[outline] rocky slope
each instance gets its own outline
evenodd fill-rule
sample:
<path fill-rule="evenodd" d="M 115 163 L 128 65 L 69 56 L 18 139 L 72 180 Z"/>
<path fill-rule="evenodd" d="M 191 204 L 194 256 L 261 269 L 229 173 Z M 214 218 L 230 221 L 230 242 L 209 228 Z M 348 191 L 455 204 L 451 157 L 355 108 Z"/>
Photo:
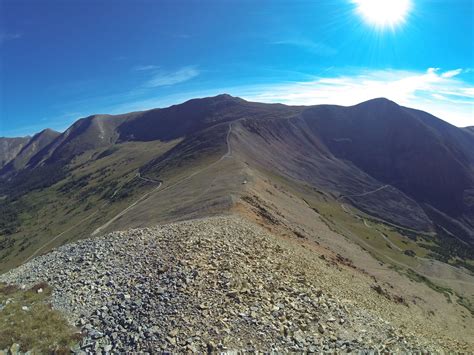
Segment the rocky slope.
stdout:
<path fill-rule="evenodd" d="M 53 306 L 62 312 L 86 334 L 80 345 L 82 350 L 125 351 L 146 351 L 159 349 L 178 352 L 189 351 L 195 352 L 231 350 L 302 351 L 314 352 L 331 350 L 352 351 L 367 349 L 401 351 L 473 350 L 472 338 L 459 342 L 447 338 L 436 324 L 432 324 L 412 305 L 406 304 L 402 297 L 390 294 L 369 277 L 341 264 L 329 263 L 313 251 L 279 238 L 238 217 L 229 216 L 195 220 L 125 232 L 114 232 L 103 237 L 83 241 L 61 247 L 46 255 L 38 257 L 20 267 L 0 276 L 1 282 L 29 285 L 44 281 L 54 287 Z"/>

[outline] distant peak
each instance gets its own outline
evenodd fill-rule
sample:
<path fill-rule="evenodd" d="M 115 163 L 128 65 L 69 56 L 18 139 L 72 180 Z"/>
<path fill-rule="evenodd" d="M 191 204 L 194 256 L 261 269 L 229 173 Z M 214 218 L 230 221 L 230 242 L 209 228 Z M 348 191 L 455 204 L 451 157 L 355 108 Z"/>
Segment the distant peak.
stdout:
<path fill-rule="evenodd" d="M 190 103 L 210 103 L 241 102 L 245 102 L 245 100 L 241 99 L 242 98 L 232 96 L 228 94 L 224 93 L 225 94 L 218 94 L 220 95 L 206 97 L 190 99 L 182 104 L 173 105 L 175 106 L 179 106 L 185 104 L 183 105 Z"/>
<path fill-rule="evenodd" d="M 375 98 L 361 103 L 362 105 L 365 104 L 387 104 L 394 105 L 398 106 L 399 105 L 395 102 L 383 97 L 378 97 L 380 98 Z"/>
<path fill-rule="evenodd" d="M 244 100 L 238 97 L 235 97 L 229 94 L 225 93 L 212 97 L 208 98 L 210 99 L 219 100 L 226 100 L 239 101 L 244 101 Z"/>
<path fill-rule="evenodd" d="M 216 98 L 229 98 L 227 99 L 235 98 L 229 94 L 225 93 L 221 94 L 218 95 L 214 97 Z"/>
<path fill-rule="evenodd" d="M 386 98 L 380 97 L 381 98 L 376 98 L 362 102 L 354 106 L 354 107 L 358 107 L 366 109 L 384 110 L 389 109 L 395 109 L 400 107 L 397 103 L 390 100 Z"/>
<path fill-rule="evenodd" d="M 59 134 L 61 133 L 57 131 L 50 128 L 47 128 L 38 133 L 43 134 Z"/>
<path fill-rule="evenodd" d="M 46 128 L 33 136 L 33 139 L 39 139 L 40 137 L 49 136 L 59 136 L 61 133 L 52 129 L 48 128 Z"/>

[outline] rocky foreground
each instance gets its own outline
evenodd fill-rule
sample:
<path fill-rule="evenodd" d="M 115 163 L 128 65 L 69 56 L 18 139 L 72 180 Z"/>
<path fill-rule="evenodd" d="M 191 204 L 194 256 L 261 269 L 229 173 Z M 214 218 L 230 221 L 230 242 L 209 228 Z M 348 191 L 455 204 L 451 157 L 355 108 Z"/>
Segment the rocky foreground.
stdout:
<path fill-rule="evenodd" d="M 398 314 L 410 314 L 409 306 L 397 304 L 376 292 L 370 284 L 360 282 L 346 270 L 327 263 L 312 252 L 269 234 L 262 229 L 237 217 L 218 217 L 124 232 L 115 232 L 103 237 L 82 241 L 59 248 L 1 276 L 0 281 L 29 286 L 44 280 L 54 288 L 52 304 L 83 332 L 84 338 L 75 350 L 118 352 L 140 351 L 209 352 L 240 350 L 247 351 L 303 351 L 314 352 L 336 350 L 347 352 L 365 350 L 413 351 L 418 350 L 438 351 L 446 345 L 439 338 L 424 335 L 416 318 L 402 330 L 392 321 Z"/>

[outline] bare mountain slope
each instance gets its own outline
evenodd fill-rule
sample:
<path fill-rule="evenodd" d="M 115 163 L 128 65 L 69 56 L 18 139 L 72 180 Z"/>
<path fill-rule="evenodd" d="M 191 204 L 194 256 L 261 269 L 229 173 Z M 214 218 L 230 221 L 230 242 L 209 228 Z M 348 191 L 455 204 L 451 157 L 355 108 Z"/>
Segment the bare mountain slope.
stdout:
<path fill-rule="evenodd" d="M 28 136 L 28 137 L 9 138 L 5 137 L 0 137 L 0 169 L 14 158 L 28 142 L 32 138 Z"/>
<path fill-rule="evenodd" d="M 50 129 L 45 129 L 39 133 L 35 134 L 22 148 L 14 157 L 9 163 L 4 166 L 0 173 L 4 174 L 14 172 L 22 169 L 26 167 L 29 163 L 30 159 L 47 146 L 60 135 L 60 133 Z"/>

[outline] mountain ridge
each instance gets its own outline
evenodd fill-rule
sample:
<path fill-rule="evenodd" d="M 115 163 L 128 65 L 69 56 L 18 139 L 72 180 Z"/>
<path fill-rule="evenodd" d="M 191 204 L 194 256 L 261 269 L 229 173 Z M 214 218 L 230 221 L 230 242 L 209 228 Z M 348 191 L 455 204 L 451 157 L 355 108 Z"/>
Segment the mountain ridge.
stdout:
<path fill-rule="evenodd" d="M 139 173 L 150 181 L 163 181 L 163 188 L 178 183 L 192 171 L 210 171 L 209 166 L 224 158 L 228 149 L 232 151 L 232 162 L 225 160 L 229 171 L 255 171 L 291 179 L 297 184 L 309 184 L 340 204 L 349 204 L 373 217 L 401 227 L 432 235 L 444 235 L 443 248 L 466 254 L 451 235 L 472 246 L 474 241 L 474 137 L 465 129 L 454 127 L 425 112 L 404 107 L 384 98 L 373 99 L 353 106 L 324 105 L 308 106 L 291 106 L 250 102 L 224 94 L 213 97 L 194 99 L 166 108 L 115 115 L 93 115 L 78 120 L 64 132 L 48 135 L 50 139 L 32 154 L 0 170 L 1 192 L 13 206 L 25 196 L 50 188 L 61 197 L 66 191 L 83 196 L 72 205 L 93 206 L 102 200 L 107 205 L 121 197 L 133 196 L 144 189 L 146 181 L 134 178 Z M 115 219 L 122 228 L 185 218 L 181 213 L 200 216 L 195 200 L 190 199 L 186 206 L 164 207 L 147 198 L 129 213 L 135 217 Z M 218 189 L 218 172 L 211 185 L 203 187 L 203 193 L 199 195 L 213 211 L 222 203 L 229 209 L 235 199 L 228 195 L 228 189 L 237 190 L 227 182 Z M 106 185 L 102 171 L 108 171 L 111 179 Z M 220 191 L 211 198 L 206 195 L 213 189 Z M 146 222 L 140 214 L 150 216 Z M 175 190 L 176 196 L 184 192 Z M 129 165 L 134 161 L 133 170 Z"/>

